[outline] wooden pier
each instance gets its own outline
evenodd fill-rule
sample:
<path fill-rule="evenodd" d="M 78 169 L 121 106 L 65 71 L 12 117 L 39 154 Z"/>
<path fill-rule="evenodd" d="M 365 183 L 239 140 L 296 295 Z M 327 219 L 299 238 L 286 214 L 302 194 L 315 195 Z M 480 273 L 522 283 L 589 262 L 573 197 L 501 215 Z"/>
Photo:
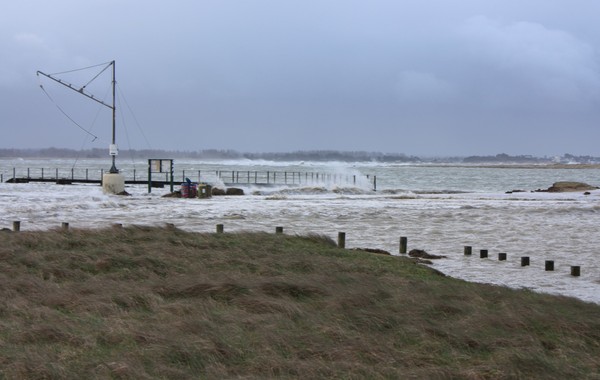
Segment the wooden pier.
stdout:
<path fill-rule="evenodd" d="M 377 176 L 365 175 L 300 171 L 250 171 L 222 170 L 212 171 L 190 170 L 182 170 L 173 174 L 172 179 L 169 173 L 156 174 L 152 175 L 151 187 L 160 188 L 170 185 L 177 185 L 189 179 L 194 182 L 221 183 L 226 187 L 241 186 L 274 187 L 334 186 L 367 188 L 377 191 Z M 19 169 L 13 168 L 8 171 L 0 171 L 0 182 L 15 183 L 46 182 L 65 185 L 74 184 L 101 184 L 104 170 L 92 169 L 58 169 L 34 168 Z M 125 176 L 125 184 L 148 185 L 148 171 L 132 169 L 120 172 Z"/>

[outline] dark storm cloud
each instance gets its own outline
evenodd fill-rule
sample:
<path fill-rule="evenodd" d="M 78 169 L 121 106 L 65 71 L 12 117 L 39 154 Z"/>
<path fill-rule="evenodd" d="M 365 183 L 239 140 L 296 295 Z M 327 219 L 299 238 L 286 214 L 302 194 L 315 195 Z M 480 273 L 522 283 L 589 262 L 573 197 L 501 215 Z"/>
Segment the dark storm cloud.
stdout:
<path fill-rule="evenodd" d="M 39 89 L 35 70 L 54 72 L 117 60 L 117 79 L 129 106 L 119 105 L 121 111 L 131 107 L 154 148 L 175 149 L 223 148 L 245 151 L 276 151 L 326 149 L 384 151 L 424 155 L 460 155 L 507 152 L 513 154 L 600 154 L 596 142 L 600 136 L 600 78 L 599 59 L 600 29 L 594 15 L 600 14 L 600 6 L 590 2 L 544 1 L 457 1 L 324 1 L 290 2 L 260 0 L 256 1 L 181 1 L 173 3 L 130 1 L 66 1 L 52 4 L 40 1 L 9 2 L 0 8 L 0 47 L 4 53 L 0 65 L 0 125 L 11 132 L 0 141 L 0 147 L 37 147 L 50 145 L 78 148 L 87 136 L 67 121 Z M 91 125 L 97 112 L 48 83 L 44 83 L 55 98 L 85 125 Z M 132 148 L 144 148 L 145 139 L 134 137 L 135 124 L 119 119 L 120 127 L 130 130 Z M 93 144 L 105 144 L 104 136 Z M 102 118 L 94 128 L 101 128 Z"/>

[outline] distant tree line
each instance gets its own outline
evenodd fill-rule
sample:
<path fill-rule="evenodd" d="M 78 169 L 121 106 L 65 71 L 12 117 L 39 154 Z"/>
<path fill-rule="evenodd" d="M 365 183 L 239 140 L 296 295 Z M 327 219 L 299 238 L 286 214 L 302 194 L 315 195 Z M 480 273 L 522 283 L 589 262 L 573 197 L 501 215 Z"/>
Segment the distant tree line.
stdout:
<path fill-rule="evenodd" d="M 415 156 L 409 156 L 399 153 L 389 153 L 357 151 L 314 150 L 308 151 L 282 152 L 244 153 L 233 150 L 224 150 L 210 149 L 194 151 L 147 149 L 137 150 L 120 150 L 119 156 L 123 158 L 177 158 L 223 160 L 247 159 L 252 160 L 285 161 L 310 161 L 325 162 L 329 161 L 350 162 L 382 162 L 389 163 L 393 162 L 406 163 L 428 162 L 451 163 L 505 163 L 528 164 L 562 162 L 569 163 L 600 164 L 600 157 L 586 156 L 579 156 L 568 154 L 558 157 L 536 157 L 529 155 L 522 155 L 512 156 L 504 153 L 486 156 L 453 157 L 425 159 Z M 0 158 L 102 158 L 108 156 L 108 150 L 96 148 L 84 150 L 77 150 L 51 147 L 39 149 L 0 149 Z"/>
<path fill-rule="evenodd" d="M 185 158 L 208 159 L 218 159 L 222 160 L 233 159 L 265 160 L 274 161 L 330 161 L 353 162 L 371 161 L 378 162 L 417 162 L 421 161 L 418 157 L 386 153 L 357 151 L 343 152 L 330 150 L 316 151 L 304 151 L 273 153 L 243 153 L 233 150 L 221 150 L 211 149 L 196 151 L 176 151 L 146 149 L 142 150 L 119 150 L 119 157 L 130 158 Z M 44 148 L 42 149 L 0 149 L 0 157 L 43 158 L 100 158 L 105 157 L 109 154 L 106 149 L 98 149 L 78 150 L 55 148 Z"/>

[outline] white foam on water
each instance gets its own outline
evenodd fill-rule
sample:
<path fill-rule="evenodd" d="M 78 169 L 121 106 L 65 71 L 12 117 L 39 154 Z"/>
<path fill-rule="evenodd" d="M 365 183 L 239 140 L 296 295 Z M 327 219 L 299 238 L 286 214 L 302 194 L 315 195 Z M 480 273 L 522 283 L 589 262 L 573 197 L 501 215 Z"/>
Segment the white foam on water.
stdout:
<path fill-rule="evenodd" d="M 104 195 L 99 185 L 60 185 L 39 183 L 17 184 L 0 183 L 0 228 L 10 228 L 13 220 L 20 220 L 22 230 L 45 230 L 59 227 L 62 222 L 69 222 L 72 228 L 102 228 L 118 222 L 127 225 L 163 225 L 170 222 L 187 231 L 214 232 L 216 224 L 224 223 L 226 232 L 247 231 L 274 232 L 276 226 L 282 226 L 287 234 L 321 233 L 336 239 L 337 232 L 346 232 L 346 247 L 379 248 L 397 254 L 400 236 L 407 236 L 409 249 L 417 248 L 448 257 L 434 262 L 433 267 L 451 276 L 468 280 L 575 297 L 600 304 L 600 272 L 597 231 L 600 220 L 600 191 L 569 193 L 522 192 L 506 194 L 498 188 L 510 189 L 526 180 L 523 172 L 515 177 L 503 169 L 490 173 L 488 169 L 475 172 L 471 169 L 433 168 L 398 167 L 396 173 L 388 166 L 381 166 L 379 174 L 384 191 L 373 192 L 367 189 L 334 185 L 310 186 L 295 188 L 246 188 L 246 193 L 255 195 L 214 197 L 209 199 L 161 198 L 169 189 L 153 189 L 149 195 L 146 186 L 126 186 L 131 196 Z M 536 187 L 544 181 L 548 187 L 557 173 L 541 170 L 530 175 Z M 566 172 L 562 180 L 591 176 L 589 171 Z M 581 265 L 581 277 L 570 277 L 571 265 Z M 544 271 L 545 260 L 555 260 L 555 272 Z M 520 267 L 521 256 L 530 256 L 531 266 Z M 473 256 L 463 256 L 464 245 L 473 246 Z M 457 183 L 471 177 L 473 185 L 461 187 Z M 481 248 L 490 251 L 487 259 L 478 258 Z M 498 261 L 499 252 L 507 253 L 508 261 Z M 504 182 L 495 183 L 490 179 L 502 176 Z"/>

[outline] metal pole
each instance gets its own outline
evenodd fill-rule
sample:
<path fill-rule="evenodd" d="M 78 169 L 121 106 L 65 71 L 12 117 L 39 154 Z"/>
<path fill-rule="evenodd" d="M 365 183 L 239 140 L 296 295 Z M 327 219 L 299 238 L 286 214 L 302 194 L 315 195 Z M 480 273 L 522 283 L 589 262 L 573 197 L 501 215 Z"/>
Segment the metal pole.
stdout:
<path fill-rule="evenodd" d="M 148 193 L 151 193 L 151 159 L 148 159 Z"/>
<path fill-rule="evenodd" d="M 112 101 L 113 99 L 112 108 L 112 144 L 115 145 L 116 143 L 116 90 L 115 92 L 116 84 L 116 77 L 115 62 L 114 60 L 111 62 L 112 66 Z M 117 168 L 115 163 L 116 159 L 116 155 L 112 154 L 112 164 L 111 168 L 109 172 L 112 173 L 117 173 L 119 172 Z"/>

